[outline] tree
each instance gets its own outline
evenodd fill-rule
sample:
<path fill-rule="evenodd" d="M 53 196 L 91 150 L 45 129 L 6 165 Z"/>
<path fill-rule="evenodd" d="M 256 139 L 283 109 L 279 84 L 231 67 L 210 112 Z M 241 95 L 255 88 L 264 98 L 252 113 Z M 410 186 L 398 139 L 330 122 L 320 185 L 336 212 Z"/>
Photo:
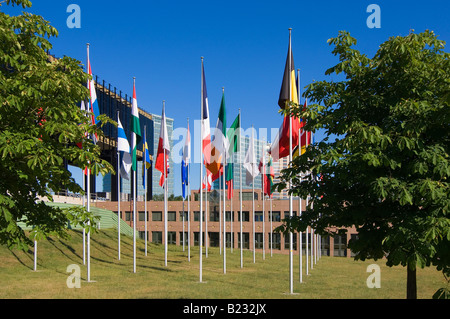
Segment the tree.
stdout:
<path fill-rule="evenodd" d="M 84 209 L 75 209 L 65 210 L 45 205 L 39 198 L 53 199 L 51 193 L 66 189 L 73 192 L 83 192 L 65 167 L 65 161 L 82 168 L 88 167 L 96 174 L 114 170 L 110 164 L 100 159 L 100 150 L 84 133 L 102 135 L 100 128 L 95 125 L 90 125 L 86 112 L 81 112 L 80 103 L 88 97 L 88 91 L 85 85 L 89 76 L 81 69 L 81 63 L 69 57 L 58 59 L 51 59 L 47 53 L 52 47 L 49 39 L 59 33 L 43 17 L 27 13 L 17 16 L 10 16 L 0 11 L 0 93 L 2 105 L 0 109 L 0 243 L 25 249 L 36 236 L 44 237 L 54 234 L 65 237 L 68 220 L 74 225 L 89 220 L 94 224 L 93 216 Z M 24 0 L 6 0 L 7 5 L 19 5 L 25 8 L 31 7 L 31 2 Z M 19 225 L 20 220 L 35 230 L 28 234 Z M 113 122 L 102 116 L 102 123 Z"/>
<path fill-rule="evenodd" d="M 306 119 L 306 131 L 325 130 L 325 140 L 309 146 L 305 155 L 293 159 L 291 167 L 282 172 L 281 182 L 274 187 L 279 190 L 285 188 L 288 181 L 292 180 L 290 192 L 303 198 L 310 194 L 311 198 L 306 211 L 301 216 L 286 220 L 280 231 L 296 230 L 304 231 L 309 224 L 322 235 L 333 235 L 347 227 L 355 226 L 359 236 L 349 241 L 349 247 L 355 254 L 355 260 L 378 259 L 385 257 L 388 266 L 401 265 L 407 267 L 407 298 L 416 298 L 416 267 L 435 266 L 448 278 L 450 274 L 450 221 L 449 217 L 450 197 L 449 188 L 450 166 L 449 158 L 450 88 L 450 55 L 444 51 L 445 43 L 437 38 L 431 30 L 418 34 L 393 37 L 381 45 L 372 60 L 354 48 L 357 41 L 346 32 L 340 32 L 338 36 L 329 40 L 329 44 L 335 46 L 332 53 L 339 58 L 339 63 L 326 71 L 325 75 L 344 75 L 345 79 L 337 82 L 320 81 L 308 85 L 304 95 L 311 103 L 304 112 L 297 106 L 292 106 L 290 112 Z M 448 296 L 448 289 L 444 288 L 440 293 Z M 341 229 L 334 232 L 330 231 L 333 226 Z"/>

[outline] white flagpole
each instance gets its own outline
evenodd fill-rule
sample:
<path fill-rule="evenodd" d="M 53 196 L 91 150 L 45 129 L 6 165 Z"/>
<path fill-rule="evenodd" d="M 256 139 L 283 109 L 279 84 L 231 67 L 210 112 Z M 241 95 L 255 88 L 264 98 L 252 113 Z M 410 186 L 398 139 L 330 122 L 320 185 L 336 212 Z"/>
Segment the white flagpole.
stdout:
<path fill-rule="evenodd" d="M 190 263 L 190 248 L 191 244 L 190 237 L 190 222 L 191 218 L 190 213 L 190 155 L 189 157 L 188 170 L 187 169 L 188 183 L 187 192 L 188 212 L 187 216 L 188 224 L 188 260 Z M 189 118 L 187 118 L 188 126 L 189 128 Z"/>
<path fill-rule="evenodd" d="M 148 222 L 147 213 L 147 175 L 148 173 L 146 161 L 145 154 L 143 154 L 144 158 L 143 159 L 144 165 L 143 169 L 145 170 L 145 178 L 144 183 L 145 187 L 144 192 L 145 193 L 144 203 L 145 209 L 144 207 L 145 226 L 145 256 L 147 256 L 147 242 L 148 238 L 147 233 L 147 220 Z M 146 125 L 144 125 L 144 132 L 145 140 L 147 141 L 146 129 Z"/>
<path fill-rule="evenodd" d="M 90 279 L 90 228 L 87 233 L 87 282 L 88 282 L 92 281 Z M 87 172 L 87 211 L 90 212 L 90 170 L 88 167 Z M 90 226 L 90 221 L 88 221 L 88 226 Z"/>
<path fill-rule="evenodd" d="M 223 183 L 223 271 L 225 275 L 226 273 L 226 193 L 225 195 L 226 189 L 225 181 L 226 177 L 225 175 L 226 169 L 226 154 L 223 154 L 224 159 L 223 164 L 223 177 L 222 175 Z"/>
<path fill-rule="evenodd" d="M 255 229 L 255 212 L 254 193 L 254 173 L 253 168 L 254 170 L 253 164 L 255 163 L 252 163 L 252 216 L 253 244 L 253 263 L 257 262 L 256 261 L 256 248 Z M 254 136 L 253 132 L 254 128 L 252 124 L 252 133 L 251 138 L 252 136 L 252 142 L 251 144 L 253 148 L 252 153 L 253 151 L 254 152 L 254 147 L 253 142 L 254 144 Z M 254 153 L 253 154 L 254 157 Z"/>
<path fill-rule="evenodd" d="M 262 147 L 262 152 L 263 166 L 262 181 L 262 191 L 263 217 L 262 215 L 263 221 L 262 219 L 263 225 L 263 250 L 263 260 L 265 260 L 265 195 L 264 193 L 265 189 L 264 187 L 266 170 L 265 163 L 265 142 L 263 138 Z"/>
<path fill-rule="evenodd" d="M 83 265 L 86 265 L 86 232 L 84 226 L 83 228 Z M 83 191 L 86 192 L 86 177 L 84 173 L 84 168 L 82 171 L 82 183 Z M 86 206 L 85 199 L 86 194 L 83 194 L 82 199 L 82 204 L 84 208 Z M 84 221 L 83 224 L 84 225 Z"/>
<path fill-rule="evenodd" d="M 202 134 L 203 130 L 203 93 L 204 95 L 203 88 L 203 57 L 201 57 L 201 114 L 201 120 L 200 149 L 200 155 L 201 153 L 200 162 L 200 192 L 199 190 L 200 196 L 200 214 L 199 218 L 200 222 L 199 237 L 199 281 L 202 282 L 202 244 L 203 246 L 202 237 L 202 231 L 203 233 L 202 224 L 203 201 L 202 191 L 203 171 L 203 138 Z"/>
<path fill-rule="evenodd" d="M 219 183 L 219 254 L 222 255 L 223 238 L 222 229 L 222 218 L 223 220 L 222 213 L 222 184 L 220 180 L 220 168 L 219 170 L 219 179 L 218 177 Z"/>
<path fill-rule="evenodd" d="M 165 253 L 165 266 L 167 266 L 168 243 L 168 230 L 167 209 L 167 169 L 166 154 L 166 150 L 163 146 L 164 172 L 164 224 L 164 239 L 165 245 L 164 249 Z M 165 114 L 165 100 L 163 100 L 163 108 Z M 163 138 L 164 140 L 168 137 L 164 136 Z M 162 126 L 165 123 L 161 123 Z M 162 131 L 165 132 L 165 130 Z"/>
<path fill-rule="evenodd" d="M 301 283 L 303 282 L 302 277 L 302 268 L 303 270 L 302 261 L 302 233 L 300 230 L 299 235 L 299 282 Z M 301 107 L 300 98 L 301 94 L 300 83 L 300 69 L 297 69 L 298 81 L 298 97 L 299 107 Z M 302 149 L 301 138 L 301 130 L 300 128 L 298 133 L 299 139 L 299 145 L 298 149 L 300 157 Z M 302 199 L 300 195 L 299 196 L 299 218 L 302 214 Z M 302 178 L 300 174 L 300 181 L 302 181 Z"/>
<path fill-rule="evenodd" d="M 231 238 L 230 236 L 231 248 L 231 253 L 233 253 L 233 249 L 234 243 L 233 238 L 234 240 L 233 225 L 233 219 L 234 215 L 233 208 L 234 182 L 233 180 L 233 184 L 231 192 L 232 195 L 230 199 L 230 230 Z M 234 164 L 233 166 L 233 176 L 234 174 Z M 234 179 L 234 176 L 233 177 Z"/>
<path fill-rule="evenodd" d="M 136 177 L 136 170 L 133 170 L 133 272 L 136 273 L 136 197 L 137 199 L 136 190 L 136 182 L 137 184 Z M 133 77 L 133 88 L 135 84 L 135 77 Z M 137 147 L 137 144 L 132 146 Z"/>
<path fill-rule="evenodd" d="M 208 231 L 208 191 L 208 180 L 206 177 L 205 188 L 205 258 L 208 258 L 208 248 L 209 244 Z"/>
<path fill-rule="evenodd" d="M 118 203 L 118 260 L 120 260 L 120 254 L 121 256 L 120 249 L 120 240 L 121 242 L 120 235 L 120 223 L 121 219 L 120 200 L 120 154 L 118 146 L 117 148 L 117 183 Z M 118 122 L 119 120 L 119 112 L 118 110 L 117 114 Z"/>
<path fill-rule="evenodd" d="M 37 241 L 35 238 L 34 243 L 34 271 L 37 271 Z"/>
<path fill-rule="evenodd" d="M 272 223 L 273 219 L 272 202 L 271 194 L 269 198 L 270 204 L 270 221 L 271 237 L 270 244 L 271 242 L 270 248 L 270 252 L 272 258 L 273 255 L 273 227 Z"/>
<path fill-rule="evenodd" d="M 291 230 L 289 233 L 289 273 L 290 293 L 293 294 L 293 234 Z M 293 117 L 289 116 L 289 162 L 292 163 L 292 118 Z M 291 63 L 292 58 L 291 57 L 291 49 L 289 51 L 289 100 L 292 101 L 292 93 L 291 74 L 290 74 L 292 66 Z M 292 218 L 293 214 L 293 197 L 291 193 L 289 199 L 289 217 Z M 289 28 L 289 47 L 291 48 L 291 32 L 292 28 Z M 292 186 L 289 180 L 289 188 Z"/>
<path fill-rule="evenodd" d="M 240 190 L 239 194 L 240 198 L 240 267 L 243 268 L 243 225 L 242 206 L 242 163 L 243 165 L 242 156 L 242 152 L 241 137 L 242 133 L 241 120 L 241 111 L 239 107 L 239 158 L 240 186 Z"/>

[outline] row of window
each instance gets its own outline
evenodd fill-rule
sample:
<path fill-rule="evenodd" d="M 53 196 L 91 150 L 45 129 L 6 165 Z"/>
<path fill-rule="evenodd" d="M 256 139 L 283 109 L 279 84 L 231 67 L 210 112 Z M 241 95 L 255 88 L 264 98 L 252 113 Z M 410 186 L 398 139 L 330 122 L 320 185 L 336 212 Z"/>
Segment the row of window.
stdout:
<path fill-rule="evenodd" d="M 347 253 L 346 235 L 342 236 L 336 236 L 334 242 L 334 256 L 340 256 L 345 257 Z M 282 245 L 280 233 L 268 233 L 267 236 L 268 247 L 271 247 L 271 241 L 273 238 L 273 243 L 272 248 L 276 250 L 281 250 Z M 219 247 L 219 232 L 209 232 L 209 247 Z M 330 249 L 330 241 L 329 237 L 322 237 L 321 242 L 322 255 L 329 255 Z M 163 232 L 159 231 L 152 231 L 151 241 L 156 244 L 161 244 L 162 240 Z M 255 233 L 255 245 L 256 249 L 263 249 L 263 233 Z M 250 234 L 247 232 L 243 232 L 243 247 L 248 250 L 254 246 L 250 247 Z M 176 245 L 176 232 L 170 231 L 168 233 L 168 244 Z M 232 239 L 235 240 L 233 233 L 226 233 L 226 247 L 230 248 Z M 199 245 L 199 232 L 194 232 L 193 242 L 195 247 Z M 297 250 L 297 234 L 293 233 L 293 250 Z M 304 252 L 306 248 L 306 234 L 302 233 L 302 248 Z M 289 236 L 284 236 L 284 249 L 289 249 Z M 188 233 L 184 232 L 184 240 L 186 246 L 188 243 Z M 237 236 L 237 246 L 240 247 L 240 234 L 238 231 Z M 179 232 L 180 244 L 181 246 L 183 239 L 183 232 Z M 145 232 L 141 231 L 139 233 L 140 238 L 144 239 Z M 311 239 L 311 234 L 307 234 L 309 243 Z M 203 233 L 203 243 L 205 243 L 205 233 Z"/>
<path fill-rule="evenodd" d="M 147 212 L 148 219 L 152 221 L 163 221 L 163 211 L 154 211 L 152 212 Z M 231 214 L 231 212 L 227 210 L 225 217 L 226 221 L 240 221 L 240 211 L 236 211 Z M 272 222 L 281 222 L 281 211 L 273 211 L 271 215 L 269 211 L 265 214 L 267 215 L 266 220 L 270 222 L 270 217 L 272 214 Z M 167 218 L 168 221 L 177 221 L 177 211 L 168 211 Z M 210 212 L 210 217 L 209 221 L 214 222 L 220 221 L 219 212 Z M 263 221 L 263 211 L 255 211 L 255 221 L 259 222 Z M 242 219 L 247 222 L 250 221 L 250 211 L 242 211 Z M 138 221 L 145 221 L 145 211 L 138 211 Z M 126 211 L 125 214 L 125 221 L 132 221 L 132 212 Z M 200 221 L 200 216 L 199 211 L 194 211 L 194 221 Z M 178 221 L 183 221 L 183 212 L 179 212 L 178 217 Z M 184 220 L 188 222 L 188 212 L 184 212 Z M 289 217 L 289 211 L 285 211 L 283 219 Z M 202 216 L 205 221 L 205 213 L 203 212 Z M 296 210 L 293 213 L 294 217 L 296 214 Z"/>

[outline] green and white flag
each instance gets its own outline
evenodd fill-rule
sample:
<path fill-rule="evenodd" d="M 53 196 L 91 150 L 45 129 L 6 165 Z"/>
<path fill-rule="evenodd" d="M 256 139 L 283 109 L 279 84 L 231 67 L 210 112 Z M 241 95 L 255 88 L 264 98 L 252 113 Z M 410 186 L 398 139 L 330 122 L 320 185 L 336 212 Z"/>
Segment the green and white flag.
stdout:
<path fill-rule="evenodd" d="M 132 170 L 135 171 L 137 170 L 137 146 L 141 140 L 141 131 L 140 126 L 138 109 L 136 96 L 135 81 L 133 81 L 133 95 L 131 115 L 131 129 L 132 135 L 131 139 L 132 159 Z"/>

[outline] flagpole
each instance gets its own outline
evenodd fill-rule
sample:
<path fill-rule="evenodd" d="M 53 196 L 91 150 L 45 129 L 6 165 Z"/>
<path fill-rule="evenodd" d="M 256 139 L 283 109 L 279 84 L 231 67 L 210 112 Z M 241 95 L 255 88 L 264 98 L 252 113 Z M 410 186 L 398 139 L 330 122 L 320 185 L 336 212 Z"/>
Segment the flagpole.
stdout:
<path fill-rule="evenodd" d="M 145 171 L 145 175 L 144 173 L 145 178 L 144 183 L 144 205 L 145 229 L 145 256 L 147 256 L 147 242 L 148 238 L 147 233 L 147 219 L 148 221 L 147 214 L 147 171 L 148 173 L 145 155 L 146 150 L 145 147 L 146 147 L 144 144 L 143 164 L 144 164 L 143 168 Z M 144 140 L 147 141 L 146 130 L 146 125 L 144 125 Z"/>
<path fill-rule="evenodd" d="M 208 258 L 208 248 L 209 244 L 208 235 L 208 182 L 206 179 L 205 188 L 205 229 L 205 258 Z"/>
<path fill-rule="evenodd" d="M 120 213 L 121 215 L 120 206 L 120 154 L 118 146 L 117 149 L 117 182 L 118 202 L 118 260 L 120 260 L 120 254 L 121 256 L 120 249 L 120 224 L 121 218 Z M 117 111 L 117 115 L 118 121 L 119 123 L 119 115 L 120 111 Z"/>
<path fill-rule="evenodd" d="M 188 163 L 187 174 L 188 185 L 187 189 L 188 215 L 187 213 L 188 227 L 188 260 L 190 263 L 190 244 L 191 246 L 190 237 L 190 218 L 191 220 L 190 213 L 190 163 Z M 189 127 L 189 116 L 187 119 L 188 129 Z M 189 162 L 190 160 L 190 153 L 189 155 Z"/>
<path fill-rule="evenodd" d="M 84 226 L 83 228 L 83 265 L 86 265 L 86 233 Z M 86 192 L 86 180 L 85 169 L 83 169 L 82 172 L 82 182 L 83 192 Z M 82 202 L 83 208 L 86 206 L 85 199 L 86 194 L 83 194 L 82 198 Z M 83 227 L 85 224 L 85 222 L 83 220 Z"/>
<path fill-rule="evenodd" d="M 226 155 L 224 152 L 223 157 L 224 157 L 223 166 L 223 174 L 222 178 L 223 182 L 223 271 L 225 275 L 226 273 L 226 196 L 225 191 L 226 193 L 225 177 L 226 159 Z"/>
<path fill-rule="evenodd" d="M 240 161 L 239 165 L 240 181 L 240 190 L 239 194 L 240 198 L 240 267 L 243 268 L 243 226 L 242 205 L 242 163 L 243 165 L 242 157 L 241 132 L 242 134 L 241 119 L 241 110 L 239 107 L 239 157 Z"/>
<path fill-rule="evenodd" d="M 90 227 L 87 233 L 87 282 L 90 282 Z M 88 167 L 87 172 L 87 208 L 88 214 L 90 211 L 90 170 Z M 90 66 L 89 47 L 90 45 L 91 44 L 87 43 L 87 50 L 88 70 L 88 74 L 89 72 Z M 90 222 L 88 219 L 88 226 L 90 226 Z M 90 112 L 91 111 L 91 107 L 89 107 Z M 88 102 L 92 104 L 92 101 Z"/>
<path fill-rule="evenodd" d="M 302 263 L 302 233 L 300 230 L 299 235 L 299 282 L 301 283 L 303 282 L 302 277 L 302 272 L 303 268 Z M 298 81 L 298 97 L 299 107 L 300 109 L 301 102 L 300 98 L 301 94 L 300 81 L 300 69 L 297 69 Z M 301 133 L 301 128 L 299 128 L 298 136 L 299 136 L 298 146 L 299 156 L 302 154 Z M 300 195 L 299 196 L 299 218 L 302 214 L 302 199 Z M 300 174 L 300 182 L 302 181 L 301 172 Z"/>
<path fill-rule="evenodd" d="M 219 186 L 219 254 L 222 255 L 223 238 L 222 229 L 222 188 L 222 184 L 220 180 L 220 167 L 219 169 L 219 178 L 218 176 L 219 184 L 218 182 Z"/>
<path fill-rule="evenodd" d="M 289 277 L 290 293 L 293 294 L 293 234 L 291 230 L 289 233 Z M 289 162 L 292 163 L 292 118 L 289 114 Z M 292 28 L 289 28 L 289 73 L 291 73 L 292 66 L 291 63 L 292 59 L 291 50 L 291 32 Z M 292 218 L 293 214 L 293 197 L 291 193 L 289 196 L 289 217 Z M 292 85 L 291 80 L 292 82 L 291 74 L 289 74 L 289 100 L 292 101 Z M 291 188 L 291 179 L 289 182 L 289 188 Z"/>
<path fill-rule="evenodd" d="M 163 148 L 164 171 L 164 225 L 164 239 L 165 245 L 164 249 L 165 253 L 165 266 L 167 266 L 168 243 L 168 230 L 167 209 L 167 170 L 166 153 L 166 149 L 164 146 Z M 165 100 L 163 100 L 163 105 L 164 117 L 165 115 Z M 164 141 L 167 137 L 165 135 L 163 139 Z M 161 123 L 162 126 L 165 123 Z M 165 133 L 164 129 L 163 132 Z"/>
<path fill-rule="evenodd" d="M 253 241 L 253 263 L 257 262 L 256 261 L 256 249 L 255 231 L 255 213 L 254 194 L 254 170 L 253 172 L 254 166 L 252 166 L 252 211 L 253 215 L 252 219 Z M 253 142 L 254 144 L 254 134 L 253 132 L 254 128 L 252 124 L 252 147 L 254 147 Z M 251 151 L 254 152 L 254 149 Z M 254 164 L 253 162 L 252 165 Z"/>
<path fill-rule="evenodd" d="M 201 123 L 200 146 L 201 144 L 200 151 L 200 180 L 200 214 L 199 218 L 200 222 L 199 237 L 199 281 L 202 282 L 202 244 L 203 246 L 202 237 L 202 231 L 203 233 L 202 224 L 203 201 L 202 191 L 203 169 L 203 138 L 202 134 L 203 130 L 203 93 L 204 95 L 203 88 L 203 57 L 201 57 Z"/>
<path fill-rule="evenodd" d="M 265 180 L 265 175 L 266 171 L 265 164 L 265 141 L 263 138 L 262 147 L 262 153 L 263 165 L 262 184 L 262 194 L 263 214 L 263 221 L 262 219 L 263 225 L 263 260 L 265 260 L 265 190 L 264 186 Z"/>
<path fill-rule="evenodd" d="M 136 168 L 137 170 L 136 166 L 134 171 L 133 169 L 133 272 L 136 273 L 136 197 L 137 199 L 136 192 Z M 135 77 L 133 77 L 133 89 L 135 86 Z M 133 145 L 134 148 L 137 148 L 137 145 Z"/>

